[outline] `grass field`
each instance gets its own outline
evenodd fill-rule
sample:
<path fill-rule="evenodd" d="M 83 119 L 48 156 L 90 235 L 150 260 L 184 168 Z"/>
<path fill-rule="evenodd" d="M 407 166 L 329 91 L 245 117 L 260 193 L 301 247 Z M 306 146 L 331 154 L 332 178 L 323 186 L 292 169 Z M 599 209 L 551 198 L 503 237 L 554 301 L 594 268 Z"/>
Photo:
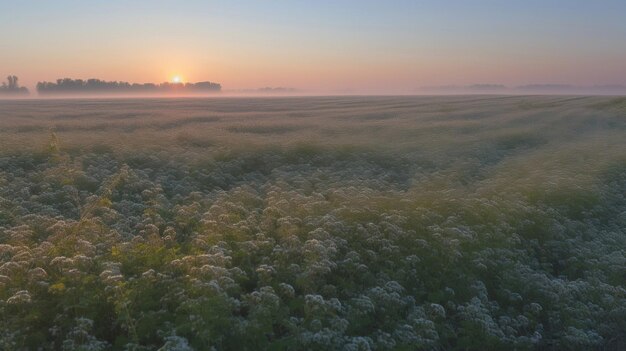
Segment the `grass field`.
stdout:
<path fill-rule="evenodd" d="M 73 100 L 0 100 L 0 349 L 129 350 L 384 350 L 625 349 L 626 341 L 626 97 L 533 96 L 462 96 L 458 97 L 348 97 Z"/>

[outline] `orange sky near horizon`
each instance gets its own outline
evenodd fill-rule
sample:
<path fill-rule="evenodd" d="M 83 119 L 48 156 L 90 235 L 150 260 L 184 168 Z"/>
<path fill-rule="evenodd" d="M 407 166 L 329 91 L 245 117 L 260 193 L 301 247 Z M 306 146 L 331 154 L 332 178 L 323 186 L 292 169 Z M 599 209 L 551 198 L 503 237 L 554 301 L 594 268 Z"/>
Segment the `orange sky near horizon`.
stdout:
<path fill-rule="evenodd" d="M 626 3 L 610 0 L 600 5 L 576 0 L 566 3 L 553 4 L 532 0 L 523 5 L 473 0 L 459 4 L 445 2 L 400 0 L 391 4 L 373 1 L 320 2 L 315 4 L 297 1 L 292 2 L 234 1 L 226 3 L 191 1 L 178 4 L 165 1 L 153 1 L 89 3 L 67 0 L 51 3 L 27 0 L 0 4 L 0 32 L 16 34 L 0 37 L 0 74 L 18 75 L 22 84 L 32 89 L 38 81 L 54 81 L 60 78 L 93 78 L 141 83 L 169 81 L 178 74 L 185 82 L 210 81 L 221 83 L 224 89 L 254 89 L 264 87 L 290 87 L 313 92 L 410 92 L 425 86 L 487 84 L 519 85 L 548 83 L 582 85 L 626 84 L 626 25 L 619 14 L 626 13 Z"/>

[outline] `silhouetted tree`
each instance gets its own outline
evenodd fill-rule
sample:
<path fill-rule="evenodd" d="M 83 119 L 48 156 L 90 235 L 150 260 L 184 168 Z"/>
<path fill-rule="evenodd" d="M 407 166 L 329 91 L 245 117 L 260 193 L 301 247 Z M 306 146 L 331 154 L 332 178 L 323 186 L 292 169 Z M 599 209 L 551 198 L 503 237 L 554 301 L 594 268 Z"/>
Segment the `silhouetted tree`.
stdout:
<path fill-rule="evenodd" d="M 8 77 L 7 75 L 7 80 L 8 84 L 5 82 L 2 83 L 2 86 L 0 86 L 0 94 L 28 94 L 28 89 L 24 87 L 20 87 L 18 83 L 18 77 L 14 75 L 9 75 Z"/>

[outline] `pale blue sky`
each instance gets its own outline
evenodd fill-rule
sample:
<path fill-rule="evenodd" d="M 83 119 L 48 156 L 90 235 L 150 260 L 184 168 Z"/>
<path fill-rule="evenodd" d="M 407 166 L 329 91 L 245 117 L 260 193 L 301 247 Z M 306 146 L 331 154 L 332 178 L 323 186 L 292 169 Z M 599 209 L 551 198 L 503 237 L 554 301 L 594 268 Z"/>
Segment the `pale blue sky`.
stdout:
<path fill-rule="evenodd" d="M 529 1 L 347 1 L 83 1 L 0 1 L 0 74 L 17 74 L 25 84 L 65 77 L 154 82 L 167 80 L 177 74 L 190 81 L 215 80 L 230 88 L 254 88 L 262 86 L 288 86 L 306 89 L 334 91 L 344 89 L 372 91 L 403 91 L 426 85 L 493 83 L 516 85 L 534 83 L 593 84 L 626 84 L 626 1 L 533 0 Z"/>

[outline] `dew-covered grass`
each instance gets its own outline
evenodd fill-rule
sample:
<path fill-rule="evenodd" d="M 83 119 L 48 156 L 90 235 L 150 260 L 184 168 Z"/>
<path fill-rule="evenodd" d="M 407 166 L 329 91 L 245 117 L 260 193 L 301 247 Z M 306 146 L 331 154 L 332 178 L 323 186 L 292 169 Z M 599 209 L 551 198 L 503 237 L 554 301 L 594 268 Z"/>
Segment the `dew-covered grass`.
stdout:
<path fill-rule="evenodd" d="M 0 349 L 129 350 L 457 350 L 594 349 L 617 350 L 626 348 L 626 99 L 619 97 L 467 96 L 463 97 L 347 97 L 106 100 L 28 100 L 0 102 Z"/>

